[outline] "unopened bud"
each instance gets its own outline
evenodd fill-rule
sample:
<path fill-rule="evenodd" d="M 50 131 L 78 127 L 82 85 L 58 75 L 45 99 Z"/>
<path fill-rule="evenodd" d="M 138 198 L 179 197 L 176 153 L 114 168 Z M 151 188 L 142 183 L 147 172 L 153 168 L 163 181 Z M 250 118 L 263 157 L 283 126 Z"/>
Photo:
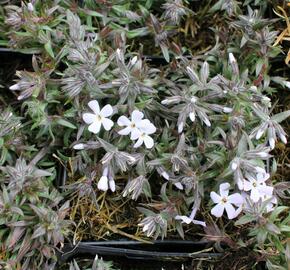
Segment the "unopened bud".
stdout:
<path fill-rule="evenodd" d="M 29 2 L 27 5 L 27 9 L 31 12 L 35 11 L 34 10 L 34 7 L 32 3 Z"/>
<path fill-rule="evenodd" d="M 73 149 L 78 150 L 83 150 L 85 147 L 86 146 L 82 143 L 80 143 L 75 145 L 74 144 Z"/>

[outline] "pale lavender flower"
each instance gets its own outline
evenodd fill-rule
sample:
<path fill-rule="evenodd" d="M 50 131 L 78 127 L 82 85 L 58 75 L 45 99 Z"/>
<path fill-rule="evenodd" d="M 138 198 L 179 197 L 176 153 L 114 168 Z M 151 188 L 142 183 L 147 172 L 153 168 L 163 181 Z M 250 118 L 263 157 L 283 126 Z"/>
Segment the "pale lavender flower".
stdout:
<path fill-rule="evenodd" d="M 154 141 L 152 137 L 148 135 L 150 135 L 156 132 L 156 128 L 150 121 L 146 119 L 145 121 L 140 124 L 138 133 L 132 134 L 131 138 L 132 140 L 136 140 L 137 138 L 137 142 L 136 142 L 133 147 L 136 148 L 140 147 L 143 143 L 145 144 L 146 148 L 150 149 L 151 148 L 154 146 Z"/>
<path fill-rule="evenodd" d="M 89 124 L 88 130 L 93 133 L 97 134 L 100 131 L 102 124 L 105 129 L 105 130 L 109 131 L 113 126 L 114 125 L 113 121 L 107 118 L 113 114 L 113 110 L 112 106 L 108 104 L 100 110 L 99 104 L 97 100 L 93 100 L 88 103 L 88 105 L 92 110 L 95 113 L 84 113 L 83 115 L 83 119 L 86 124 Z"/>
<path fill-rule="evenodd" d="M 255 179 L 252 175 L 247 175 L 247 180 L 244 181 L 244 190 L 246 191 L 250 191 L 250 197 L 252 201 L 256 203 L 257 201 L 258 203 L 259 199 L 264 197 L 264 195 L 271 196 L 272 196 L 273 192 L 273 187 L 267 186 L 265 182 L 268 178 L 269 180 L 269 174 L 266 174 L 258 173 Z"/>
<path fill-rule="evenodd" d="M 215 192 L 212 191 L 210 194 L 212 201 L 217 205 L 212 208 L 211 213 L 213 215 L 217 217 L 221 217 L 223 214 L 224 210 L 226 210 L 229 219 L 231 219 L 235 218 L 238 214 L 236 210 L 233 205 L 237 206 L 239 207 L 243 202 L 243 197 L 238 193 L 233 194 L 228 196 L 229 192 L 230 184 L 228 183 L 224 183 L 222 184 L 221 184 L 219 189 L 220 191 L 220 195 L 219 195 Z"/>
<path fill-rule="evenodd" d="M 133 120 L 131 120 L 125 116 L 120 116 L 117 122 L 119 126 L 124 127 L 126 127 L 118 132 L 121 135 L 129 135 L 131 132 L 131 139 L 137 136 L 138 137 L 140 133 L 140 129 L 144 124 L 146 125 L 147 121 L 142 118 L 144 118 L 144 114 L 138 110 L 134 110 L 132 113 L 131 118 Z"/>

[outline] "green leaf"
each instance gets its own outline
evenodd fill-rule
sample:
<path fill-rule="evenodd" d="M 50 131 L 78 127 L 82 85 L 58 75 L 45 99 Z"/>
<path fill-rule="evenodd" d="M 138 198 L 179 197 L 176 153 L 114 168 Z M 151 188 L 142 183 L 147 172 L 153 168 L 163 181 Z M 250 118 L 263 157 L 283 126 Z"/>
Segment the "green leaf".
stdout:
<path fill-rule="evenodd" d="M 160 45 L 160 47 L 162 51 L 162 53 L 164 57 L 167 62 L 171 62 L 170 61 L 169 51 L 167 46 Z"/>
<path fill-rule="evenodd" d="M 126 34 L 129 39 L 133 38 L 138 37 L 144 36 L 149 34 L 149 32 L 148 27 L 142 27 L 144 28 L 140 28 L 128 31 L 127 32 Z"/>
<path fill-rule="evenodd" d="M 237 226 L 246 224 L 251 222 L 255 220 L 256 218 L 254 216 L 247 214 L 245 214 L 245 215 L 240 218 L 240 219 L 235 222 L 236 227 Z"/>
<path fill-rule="evenodd" d="M 271 117 L 271 119 L 279 123 L 287 119 L 290 115 L 290 110 L 286 111 L 276 114 L 275 115 Z"/>
<path fill-rule="evenodd" d="M 137 207 L 138 210 L 143 214 L 147 216 L 155 216 L 156 214 L 152 211 L 148 209 L 141 207 Z"/>
<path fill-rule="evenodd" d="M 247 138 L 245 134 L 243 134 L 238 144 L 237 154 L 240 156 L 245 152 L 247 151 L 248 147 L 248 142 Z"/>
<path fill-rule="evenodd" d="M 46 230 L 42 227 L 38 227 L 34 232 L 31 238 L 32 239 L 34 239 L 44 235 L 46 232 Z"/>
<path fill-rule="evenodd" d="M 64 119 L 59 119 L 58 118 L 57 123 L 61 125 L 72 129 L 76 129 L 77 127 L 68 121 Z"/>
<path fill-rule="evenodd" d="M 103 14 L 100 13 L 96 11 L 90 10 L 84 10 L 86 9 L 82 10 L 84 14 L 95 17 L 103 18 L 104 17 Z"/>
<path fill-rule="evenodd" d="M 44 45 L 45 49 L 49 55 L 53 58 L 55 57 L 52 49 L 51 42 L 52 41 L 49 41 Z"/>
<path fill-rule="evenodd" d="M 268 222 L 265 226 L 266 229 L 271 233 L 277 235 L 275 234 L 280 234 L 281 232 L 279 228 L 273 223 L 272 222 Z"/>
<path fill-rule="evenodd" d="M 278 215 L 284 211 L 290 209 L 286 206 L 280 206 L 276 208 L 271 214 L 269 218 L 272 222 L 273 221 L 278 217 Z"/>
<path fill-rule="evenodd" d="M 268 115 L 263 112 L 254 106 L 252 106 L 252 108 L 256 115 L 262 119 L 262 120 L 267 121 L 268 119 Z"/>
<path fill-rule="evenodd" d="M 221 0 L 219 1 L 211 7 L 209 11 L 210 13 L 215 12 L 221 9 L 223 2 L 223 0 Z"/>

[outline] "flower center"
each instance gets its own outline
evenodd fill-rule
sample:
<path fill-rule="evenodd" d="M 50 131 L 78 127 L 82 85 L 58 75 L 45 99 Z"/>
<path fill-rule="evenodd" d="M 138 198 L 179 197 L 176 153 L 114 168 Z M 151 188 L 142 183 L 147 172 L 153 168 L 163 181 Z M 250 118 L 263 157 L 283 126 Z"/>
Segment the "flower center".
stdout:
<path fill-rule="evenodd" d="M 252 187 L 257 187 L 257 183 L 255 182 L 254 181 L 252 185 L 254 186 Z"/>
<path fill-rule="evenodd" d="M 133 121 L 131 124 L 131 128 L 135 128 L 136 126 L 136 125 Z"/>
<path fill-rule="evenodd" d="M 103 117 L 101 115 L 97 115 L 97 121 L 101 121 Z"/>
<path fill-rule="evenodd" d="M 221 201 L 223 202 L 221 203 L 227 203 L 227 198 L 225 197 L 223 197 Z"/>

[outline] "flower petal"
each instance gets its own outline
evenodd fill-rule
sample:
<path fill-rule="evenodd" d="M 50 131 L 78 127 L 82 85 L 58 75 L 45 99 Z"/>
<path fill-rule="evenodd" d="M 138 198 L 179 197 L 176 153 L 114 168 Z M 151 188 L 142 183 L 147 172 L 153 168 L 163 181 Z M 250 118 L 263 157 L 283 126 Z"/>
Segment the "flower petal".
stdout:
<path fill-rule="evenodd" d="M 196 225 L 202 225 L 200 226 L 206 227 L 206 223 L 202 221 L 196 220 L 192 220 L 192 223 Z"/>
<path fill-rule="evenodd" d="M 83 115 L 83 119 L 86 124 L 92 124 L 97 118 L 98 117 L 94 114 L 90 113 L 84 113 Z"/>
<path fill-rule="evenodd" d="M 222 197 L 227 196 L 228 196 L 230 185 L 230 184 L 226 182 L 227 183 L 222 183 L 219 188 L 220 192 L 220 194 Z"/>
<path fill-rule="evenodd" d="M 136 140 L 137 139 L 141 136 L 142 132 L 137 128 L 133 128 L 132 130 L 131 128 L 131 135 L 130 139 L 132 140 Z"/>
<path fill-rule="evenodd" d="M 262 183 L 269 179 L 270 178 L 270 174 L 266 173 L 267 174 L 259 173 L 257 175 L 257 181 L 258 183 Z"/>
<path fill-rule="evenodd" d="M 259 193 L 262 195 L 262 194 L 265 195 L 272 196 L 274 188 L 270 186 L 264 185 L 260 185 L 258 188 Z"/>
<path fill-rule="evenodd" d="M 175 188 L 176 186 L 179 190 L 183 190 L 183 186 L 180 182 L 176 182 L 175 184 L 174 182 Z"/>
<path fill-rule="evenodd" d="M 210 194 L 210 196 L 212 200 L 215 204 L 219 203 L 221 200 L 221 196 L 219 196 L 216 192 L 212 191 Z"/>
<path fill-rule="evenodd" d="M 99 104 L 97 100 L 93 100 L 89 102 L 88 105 L 92 110 L 95 114 L 99 114 L 100 113 L 100 109 Z"/>
<path fill-rule="evenodd" d="M 20 90 L 21 89 L 19 85 L 20 84 L 15 84 L 11 86 L 10 85 L 9 89 L 14 91 L 15 90 Z"/>
<path fill-rule="evenodd" d="M 244 190 L 247 191 L 248 191 L 252 189 L 252 185 L 251 182 L 245 180 L 244 183 Z"/>
<path fill-rule="evenodd" d="M 101 115 L 104 117 L 108 117 L 112 115 L 113 113 L 113 109 L 111 105 L 107 104 L 108 105 L 104 106 L 100 112 L 100 116 Z"/>
<path fill-rule="evenodd" d="M 117 124 L 122 127 L 123 126 L 128 126 L 132 123 L 131 122 L 126 116 L 120 116 L 117 121 Z"/>
<path fill-rule="evenodd" d="M 113 127 L 114 123 L 113 121 L 107 118 L 103 118 L 102 123 L 105 129 L 106 130 L 108 131 Z"/>
<path fill-rule="evenodd" d="M 140 137 L 139 138 L 136 143 L 135 143 L 133 147 L 136 148 L 140 147 L 143 143 L 143 139 L 144 138 Z"/>
<path fill-rule="evenodd" d="M 136 126 L 142 131 L 147 134 L 152 134 L 156 131 L 156 127 L 147 119 L 143 119 L 145 120 L 142 120 L 138 123 L 136 123 Z"/>
<path fill-rule="evenodd" d="M 131 131 L 132 130 L 130 126 L 127 127 L 119 131 L 118 130 L 118 134 L 123 135 L 128 135 Z"/>
<path fill-rule="evenodd" d="M 234 205 L 241 206 L 239 205 L 243 204 L 244 200 L 243 197 L 238 193 L 234 193 L 236 194 L 233 194 L 229 196 L 228 197 L 228 201 L 232 204 L 236 204 Z"/>
<path fill-rule="evenodd" d="M 134 123 L 138 123 L 139 122 L 143 119 L 144 115 L 143 113 L 138 110 L 134 110 L 132 113 L 132 114 L 131 118 Z"/>
<path fill-rule="evenodd" d="M 114 179 L 110 179 L 109 182 L 109 186 L 111 191 L 114 192 L 115 192 L 116 188 L 115 182 Z"/>
<path fill-rule="evenodd" d="M 211 214 L 217 217 L 221 217 L 223 214 L 224 210 L 224 206 L 221 204 L 217 204 L 216 206 L 211 209 Z"/>
<path fill-rule="evenodd" d="M 78 150 L 83 150 L 85 148 L 85 144 L 81 143 L 75 145 L 74 144 L 73 149 Z"/>
<path fill-rule="evenodd" d="M 238 166 L 237 162 L 233 161 L 231 164 L 231 168 L 233 172 L 234 171 L 238 168 Z"/>
<path fill-rule="evenodd" d="M 256 203 L 257 202 L 258 202 L 261 196 L 261 195 L 258 190 L 257 188 L 253 188 L 251 191 L 250 197 L 252 200 L 252 201 Z"/>
<path fill-rule="evenodd" d="M 108 190 L 108 180 L 107 176 L 102 176 L 99 181 L 97 186 L 99 190 L 106 191 Z"/>
<path fill-rule="evenodd" d="M 193 122 L 195 121 L 195 113 L 193 112 L 192 111 L 189 115 L 190 120 Z"/>
<path fill-rule="evenodd" d="M 144 137 L 144 141 L 146 148 L 151 149 L 154 145 L 154 141 L 150 136 L 146 135 Z"/>
<path fill-rule="evenodd" d="M 192 219 L 188 217 L 183 215 L 183 216 L 178 215 L 174 218 L 177 220 L 181 220 L 183 224 L 184 223 L 189 224 L 193 221 Z"/>
<path fill-rule="evenodd" d="M 227 215 L 229 219 L 232 219 L 236 217 L 236 211 L 234 207 L 233 208 L 232 204 L 228 203 L 225 204 L 225 210 L 226 208 Z"/>
<path fill-rule="evenodd" d="M 101 122 L 99 121 L 94 121 L 88 128 L 89 131 L 95 134 L 99 133 L 101 126 Z"/>

